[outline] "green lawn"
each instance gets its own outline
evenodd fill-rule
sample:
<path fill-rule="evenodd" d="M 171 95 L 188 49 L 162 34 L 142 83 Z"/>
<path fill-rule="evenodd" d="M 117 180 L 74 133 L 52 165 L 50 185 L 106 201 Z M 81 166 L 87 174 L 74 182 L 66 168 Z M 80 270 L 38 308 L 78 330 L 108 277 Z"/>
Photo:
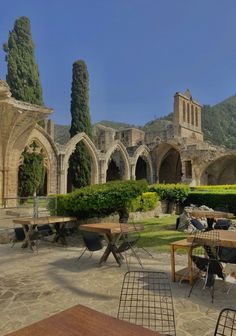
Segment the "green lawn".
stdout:
<path fill-rule="evenodd" d="M 187 234 L 182 232 L 176 231 L 175 228 L 176 220 L 177 216 L 173 215 L 174 216 L 168 216 L 157 218 L 146 219 L 141 221 L 136 222 L 135 224 L 142 224 L 144 227 L 144 231 L 141 232 L 141 237 L 139 242 L 139 246 L 148 247 L 154 251 L 163 252 L 170 252 L 169 243 L 185 238 Z"/>

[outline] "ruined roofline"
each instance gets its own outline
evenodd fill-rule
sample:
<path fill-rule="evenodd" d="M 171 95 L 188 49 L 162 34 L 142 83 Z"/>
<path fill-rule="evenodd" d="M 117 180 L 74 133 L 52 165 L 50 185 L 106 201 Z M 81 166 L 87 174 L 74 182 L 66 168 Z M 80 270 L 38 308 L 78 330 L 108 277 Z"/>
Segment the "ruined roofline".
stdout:
<path fill-rule="evenodd" d="M 49 115 L 53 112 L 53 109 L 47 107 L 29 103 L 18 100 L 12 97 L 9 86 L 8 85 L 6 82 L 7 81 L 0 80 L 0 100 L 1 102 L 5 102 L 9 104 L 14 106 L 17 109 L 25 111 L 41 112 L 41 113 L 45 114 L 45 117 Z"/>

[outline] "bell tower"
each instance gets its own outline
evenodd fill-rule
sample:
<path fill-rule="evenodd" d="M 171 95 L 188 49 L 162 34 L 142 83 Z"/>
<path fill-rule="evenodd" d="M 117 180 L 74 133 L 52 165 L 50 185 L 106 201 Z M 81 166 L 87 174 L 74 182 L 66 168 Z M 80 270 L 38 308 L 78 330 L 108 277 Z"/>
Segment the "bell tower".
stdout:
<path fill-rule="evenodd" d="M 201 117 L 202 107 L 200 103 L 193 99 L 188 88 L 184 94 L 177 92 L 174 97 L 174 113 L 173 117 L 174 131 L 174 135 L 185 138 L 189 138 L 201 141 L 203 141 L 203 136 L 201 122 Z"/>

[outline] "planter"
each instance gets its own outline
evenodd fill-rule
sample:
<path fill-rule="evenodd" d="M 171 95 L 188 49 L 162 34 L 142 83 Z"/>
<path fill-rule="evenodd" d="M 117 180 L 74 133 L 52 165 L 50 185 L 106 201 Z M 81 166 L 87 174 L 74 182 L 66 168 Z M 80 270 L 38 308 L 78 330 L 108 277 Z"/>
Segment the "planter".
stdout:
<path fill-rule="evenodd" d="M 168 212 L 168 203 L 170 203 L 166 200 L 161 200 L 161 210 L 163 214 L 167 214 Z"/>

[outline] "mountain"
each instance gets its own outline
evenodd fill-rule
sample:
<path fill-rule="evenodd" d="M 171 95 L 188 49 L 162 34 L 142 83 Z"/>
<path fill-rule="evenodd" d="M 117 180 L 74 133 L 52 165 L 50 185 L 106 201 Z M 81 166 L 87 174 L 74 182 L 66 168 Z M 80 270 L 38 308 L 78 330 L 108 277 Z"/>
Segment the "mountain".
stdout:
<path fill-rule="evenodd" d="M 204 105 L 202 111 L 202 127 L 204 134 L 204 139 L 216 145 L 224 146 L 230 149 L 236 149 L 236 95 L 235 95 L 213 106 Z M 172 120 L 173 114 L 170 114 L 165 117 L 158 118 L 149 122 L 143 126 L 139 126 L 131 124 L 102 120 L 99 124 L 116 129 L 117 130 L 128 128 L 138 128 L 146 132 L 151 132 L 155 131 L 160 133 L 172 125 Z M 55 141 L 63 144 L 67 142 L 70 138 L 69 130 L 70 126 L 55 125 Z"/>
<path fill-rule="evenodd" d="M 211 107 L 208 105 L 203 105 L 202 116 L 202 124 L 204 135 L 204 139 L 213 143 L 214 144 L 222 146 L 222 145 L 230 149 L 236 149 L 236 94 L 235 96 L 230 97 L 222 102 Z"/>

